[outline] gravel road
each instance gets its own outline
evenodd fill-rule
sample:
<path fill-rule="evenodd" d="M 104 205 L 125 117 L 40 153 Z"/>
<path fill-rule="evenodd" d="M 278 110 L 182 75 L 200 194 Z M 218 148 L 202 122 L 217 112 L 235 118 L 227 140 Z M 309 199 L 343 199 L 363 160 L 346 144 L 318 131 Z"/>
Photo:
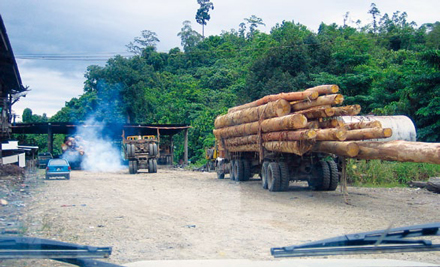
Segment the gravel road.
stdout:
<path fill-rule="evenodd" d="M 28 235 L 96 246 L 113 246 L 113 253 L 108 261 L 121 264 L 141 260 L 194 259 L 246 259 L 273 260 L 269 251 L 270 247 L 297 244 L 349 233 L 373 230 L 439 221 L 440 215 L 440 195 L 420 189 L 402 188 L 361 188 L 349 187 L 349 205 L 344 200 L 343 194 L 339 190 L 332 192 L 310 192 L 302 183 L 292 183 L 289 191 L 274 193 L 260 188 L 260 180 L 255 178 L 248 182 L 235 182 L 228 179 L 218 180 L 215 174 L 171 169 L 159 169 L 157 174 L 141 173 L 130 176 L 126 170 L 118 173 L 98 173 L 82 171 L 72 171 L 71 180 L 41 180 L 40 185 L 34 188 L 26 206 L 24 221 Z M 356 256 L 356 258 L 386 258 L 440 263 L 440 253 L 414 253 Z M 337 256 L 347 258 L 351 256 Z"/>

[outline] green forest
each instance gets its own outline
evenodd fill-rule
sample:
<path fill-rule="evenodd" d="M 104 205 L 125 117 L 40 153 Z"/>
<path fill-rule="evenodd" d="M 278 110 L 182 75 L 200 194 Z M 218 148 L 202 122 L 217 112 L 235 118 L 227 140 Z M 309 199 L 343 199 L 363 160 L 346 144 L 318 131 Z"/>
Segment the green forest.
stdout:
<path fill-rule="evenodd" d="M 177 47 L 165 52 L 157 52 L 157 46 L 161 38 L 147 29 L 126 47 L 133 53 L 132 57 L 116 56 L 108 60 L 105 66 L 90 65 L 85 74 L 84 93 L 78 98 L 73 98 L 55 115 L 50 118 L 34 115 L 27 109 L 23 115 L 23 122 L 40 121 L 61 121 L 82 122 L 92 115 L 99 121 L 130 123 L 162 124 L 171 123 L 192 125 L 189 134 L 189 155 L 192 162 L 196 162 L 203 158 L 205 149 L 214 145 L 213 124 L 215 117 L 226 112 L 230 107 L 252 101 L 269 94 L 296 91 L 323 84 L 338 84 L 345 99 L 344 104 L 361 104 L 363 114 L 390 115 L 407 115 L 416 123 L 419 141 L 440 142 L 440 22 L 418 25 L 408 20 L 408 13 L 396 11 L 392 14 L 382 14 L 374 3 L 368 11 L 372 18 L 372 24 L 348 23 L 348 12 L 342 25 L 322 23 L 316 32 L 295 21 L 283 21 L 272 28 L 268 34 L 259 30 L 264 23 L 264 19 L 253 16 L 244 20 L 238 27 L 214 36 L 203 36 L 193 29 L 189 21 L 184 22 L 178 35 L 181 39 L 182 48 Z M 177 145 L 175 160 L 182 158 L 183 146 Z M 182 142 L 182 136 L 176 136 L 176 143 Z"/>

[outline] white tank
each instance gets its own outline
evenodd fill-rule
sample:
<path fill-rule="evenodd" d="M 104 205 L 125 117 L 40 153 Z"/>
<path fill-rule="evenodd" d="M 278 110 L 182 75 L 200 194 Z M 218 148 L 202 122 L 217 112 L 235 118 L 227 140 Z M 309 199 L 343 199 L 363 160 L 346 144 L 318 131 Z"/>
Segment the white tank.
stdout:
<path fill-rule="evenodd" d="M 390 141 L 395 140 L 416 141 L 416 129 L 414 124 L 410 118 L 406 116 L 398 115 L 400 116 L 341 116 L 341 119 L 346 123 L 365 121 L 377 121 L 381 122 L 383 128 L 391 128 L 393 132 L 392 136 L 388 138 L 382 139 L 373 139 L 376 141 Z"/>

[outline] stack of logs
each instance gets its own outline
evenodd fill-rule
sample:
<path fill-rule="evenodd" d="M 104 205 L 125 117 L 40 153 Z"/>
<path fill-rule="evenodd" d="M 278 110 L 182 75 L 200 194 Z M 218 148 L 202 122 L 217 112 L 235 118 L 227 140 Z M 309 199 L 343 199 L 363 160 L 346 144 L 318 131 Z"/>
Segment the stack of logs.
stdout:
<path fill-rule="evenodd" d="M 231 108 L 227 114 L 216 117 L 214 134 L 219 142 L 219 153 L 224 156 L 225 150 L 229 152 L 260 152 L 260 158 L 264 151 L 291 153 L 302 155 L 310 151 L 328 153 L 346 157 L 365 159 L 378 159 L 402 161 L 440 163 L 439 153 L 440 149 L 440 144 L 401 141 L 379 142 L 359 142 L 359 140 L 377 139 L 390 137 L 393 131 L 389 128 L 382 128 L 380 121 L 360 122 L 346 124 L 337 118 L 341 116 L 354 116 L 360 113 L 361 109 L 359 105 L 340 106 L 345 98 L 339 93 L 339 87 L 335 85 L 322 85 L 299 92 L 282 93 L 275 95 L 269 95 L 253 102 Z"/>

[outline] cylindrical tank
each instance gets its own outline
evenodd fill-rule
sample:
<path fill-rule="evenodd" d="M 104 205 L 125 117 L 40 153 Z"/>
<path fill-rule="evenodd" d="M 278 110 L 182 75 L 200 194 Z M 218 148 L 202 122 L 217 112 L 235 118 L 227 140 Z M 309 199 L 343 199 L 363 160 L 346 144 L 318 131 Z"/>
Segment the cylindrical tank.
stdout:
<path fill-rule="evenodd" d="M 416 137 L 417 138 L 415 125 L 409 117 L 401 115 L 396 116 L 341 116 L 341 119 L 346 123 L 365 121 L 377 121 L 381 122 L 383 128 L 391 128 L 393 132 L 392 136 L 388 138 L 382 139 L 374 139 L 374 141 L 390 141 L 395 140 L 416 141 Z"/>

